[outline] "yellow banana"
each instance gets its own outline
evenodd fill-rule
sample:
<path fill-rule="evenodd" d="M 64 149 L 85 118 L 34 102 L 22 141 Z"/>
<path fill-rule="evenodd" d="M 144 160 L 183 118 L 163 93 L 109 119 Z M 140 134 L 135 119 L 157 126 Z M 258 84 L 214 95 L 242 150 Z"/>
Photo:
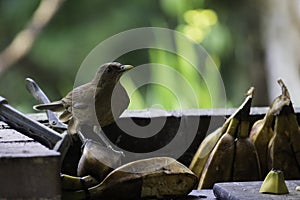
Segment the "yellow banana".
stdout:
<path fill-rule="evenodd" d="M 261 193 L 280 194 L 288 194 L 289 192 L 287 187 L 285 183 L 284 176 L 283 172 L 278 170 L 271 170 L 267 175 L 265 179 L 262 184 L 259 192 Z"/>
<path fill-rule="evenodd" d="M 166 157 L 158 157 L 156 158 L 152 158 L 140 160 L 126 164 L 112 171 L 100 184 L 85 191 L 84 190 L 73 192 L 63 191 L 62 195 L 63 199 L 84 199 L 88 198 L 97 199 L 117 199 L 122 200 L 129 199 L 152 198 L 175 197 L 187 195 L 194 187 L 197 182 L 197 177 L 186 167 L 174 159 Z"/>
<path fill-rule="evenodd" d="M 61 179 L 62 189 L 65 190 L 85 190 L 89 188 L 99 184 L 99 181 L 96 179 L 90 176 L 78 177 L 68 175 L 64 174 L 61 174 Z"/>

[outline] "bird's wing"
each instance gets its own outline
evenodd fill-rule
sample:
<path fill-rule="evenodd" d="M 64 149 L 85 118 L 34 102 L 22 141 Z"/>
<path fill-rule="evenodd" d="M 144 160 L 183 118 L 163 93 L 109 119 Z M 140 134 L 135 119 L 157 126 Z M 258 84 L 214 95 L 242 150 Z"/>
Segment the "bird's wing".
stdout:
<path fill-rule="evenodd" d="M 115 89 L 116 90 L 115 92 L 116 96 L 113 96 L 112 99 L 112 110 L 115 115 L 115 116 L 119 117 L 124 111 L 125 110 L 127 109 L 130 102 L 129 96 L 128 95 L 126 91 L 123 86 L 119 83 L 117 83 Z"/>
<path fill-rule="evenodd" d="M 84 109 L 88 107 L 88 104 L 84 102 L 77 102 L 73 103 L 72 107 L 76 109 Z"/>
<path fill-rule="evenodd" d="M 92 99 L 94 92 L 93 88 L 92 90 L 92 86 L 90 83 L 86 83 L 88 84 L 85 84 L 75 88 L 62 99 L 65 105 L 65 108 L 70 112 L 72 112 L 72 108 L 79 109 L 83 109 L 87 107 L 92 101 L 94 99 Z"/>

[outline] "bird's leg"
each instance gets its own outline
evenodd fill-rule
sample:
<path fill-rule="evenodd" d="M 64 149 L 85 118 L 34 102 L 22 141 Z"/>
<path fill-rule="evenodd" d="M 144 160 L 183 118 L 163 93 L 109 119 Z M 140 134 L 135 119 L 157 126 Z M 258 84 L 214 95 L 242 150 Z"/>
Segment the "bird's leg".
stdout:
<path fill-rule="evenodd" d="M 99 126 L 95 126 L 94 125 L 93 130 L 100 138 L 104 143 L 106 146 L 108 148 L 115 152 L 121 154 L 124 158 L 125 156 L 125 155 L 123 151 L 118 151 L 114 149 L 113 148 L 108 140 L 104 135 L 103 131 L 102 130 Z"/>

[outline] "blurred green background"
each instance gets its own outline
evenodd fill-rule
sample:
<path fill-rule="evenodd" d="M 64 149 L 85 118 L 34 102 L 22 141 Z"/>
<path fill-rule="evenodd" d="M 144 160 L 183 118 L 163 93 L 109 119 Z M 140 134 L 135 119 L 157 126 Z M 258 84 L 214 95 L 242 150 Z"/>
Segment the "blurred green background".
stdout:
<path fill-rule="evenodd" d="M 28 76 L 34 78 L 52 100 L 56 100 L 67 94 L 73 87 L 75 76 L 83 60 L 94 47 L 102 41 L 120 32 L 133 28 L 154 26 L 167 28 L 181 32 L 203 46 L 215 62 L 222 75 L 225 85 L 227 98 L 225 103 L 229 107 L 237 107 L 242 101 L 247 89 L 251 86 L 255 86 L 258 94 L 255 98 L 254 106 L 269 105 L 265 80 L 261 74 L 264 70 L 263 66 L 264 58 L 263 50 L 260 43 L 259 16 L 253 13 L 258 13 L 258 1 L 233 1 L 226 0 L 222 1 L 212 0 L 151 0 L 143 1 L 137 0 L 125 1 L 109 0 L 92 0 L 88 1 L 78 0 L 66 0 L 51 21 L 41 32 L 28 53 L 15 64 L 0 74 L 0 94 L 8 99 L 10 104 L 25 112 L 33 112 L 32 107 L 36 102 L 25 89 L 24 80 Z M 145 63 L 154 62 L 172 66 L 187 78 L 197 94 L 199 108 L 210 108 L 211 104 L 207 88 L 201 77 L 196 76 L 186 62 L 177 56 L 172 54 L 157 50 L 132 51 L 119 59 L 125 64 L 140 65 Z M 24 28 L 39 5 L 39 0 L 24 1 L 20 0 L 0 0 L 0 52 L 6 48 L 17 34 Z M 133 94 L 129 109 L 141 109 L 150 107 L 156 103 L 166 109 L 177 109 L 179 105 L 171 92 L 164 88 L 156 85 L 149 85 L 141 88 Z M 126 79 L 123 84 L 127 89 L 133 88 L 135 84 Z M 160 76 L 160 72 L 152 70 L 148 76 Z M 173 79 L 167 74 L 163 74 L 164 79 Z M 189 108 L 188 99 L 185 107 Z"/>

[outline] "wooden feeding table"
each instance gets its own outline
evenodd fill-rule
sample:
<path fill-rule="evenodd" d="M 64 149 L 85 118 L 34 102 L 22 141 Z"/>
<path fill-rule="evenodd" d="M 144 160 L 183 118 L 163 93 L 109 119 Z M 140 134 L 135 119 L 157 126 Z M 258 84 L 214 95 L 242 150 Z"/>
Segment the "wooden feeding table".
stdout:
<path fill-rule="evenodd" d="M 60 197 L 60 172 L 67 173 L 71 175 L 75 175 L 78 160 L 80 156 L 80 144 L 76 145 L 72 145 L 64 161 L 61 166 L 59 153 L 49 149 L 37 142 L 12 129 L 4 123 L 0 121 L 0 198 L 51 198 L 55 199 Z M 186 134 L 190 128 L 190 122 L 196 125 L 195 134 L 192 141 L 187 147 L 183 154 L 178 159 L 180 162 L 188 166 L 204 137 L 222 125 L 227 117 L 231 115 L 236 109 L 196 109 L 177 111 L 165 111 L 150 109 L 152 110 L 125 111 L 118 122 L 120 126 L 133 122 L 140 127 L 145 127 L 153 122 L 164 121 L 162 128 L 154 135 L 146 127 L 144 130 L 143 136 L 147 136 L 147 130 L 151 136 L 139 140 L 129 136 L 115 124 L 105 128 L 104 131 L 109 131 L 109 139 L 120 147 L 142 153 L 157 149 L 157 145 L 161 148 L 168 143 L 164 142 L 174 138 L 174 133 L 179 134 L 179 138 L 184 143 L 186 139 Z M 194 190 L 188 199 L 215 199 L 212 190 L 206 190 L 198 191 Z M 263 118 L 268 108 L 254 108 L 251 109 L 250 121 L 251 125 L 256 121 Z M 229 191 L 230 195 L 227 199 L 242 199 L 240 195 L 235 195 L 245 191 L 233 189 L 231 194 L 229 184 L 218 184 L 219 189 Z M 29 114 L 30 117 L 43 123 L 46 123 L 46 115 L 42 114 Z M 246 183 L 239 183 L 242 187 L 247 188 L 251 187 L 252 183 L 244 182 Z M 295 109 L 299 122 L 299 109 Z M 300 192 L 295 197 L 300 198 Z M 96 137 L 91 134 L 91 138 Z M 169 152 L 171 157 L 173 152 Z"/>
<path fill-rule="evenodd" d="M 214 186 L 214 195 L 220 199 L 233 200 L 251 200 L 255 199 L 272 200 L 296 200 L 300 198 L 300 192 L 296 190 L 296 186 L 300 185 L 300 180 L 287 180 L 289 181 L 285 181 L 289 191 L 289 194 L 278 195 L 272 194 L 265 194 L 259 193 L 259 190 L 262 183 L 262 181 L 244 182 L 236 182 L 220 183 L 216 183 Z"/>
<path fill-rule="evenodd" d="M 43 198 L 59 199 L 61 187 L 60 186 L 60 155 L 58 152 L 49 149 L 39 143 L 15 130 L 11 129 L 8 125 L 0 121 L 0 195 L 0 199 L 5 198 L 9 199 L 24 198 L 24 199 Z"/>

